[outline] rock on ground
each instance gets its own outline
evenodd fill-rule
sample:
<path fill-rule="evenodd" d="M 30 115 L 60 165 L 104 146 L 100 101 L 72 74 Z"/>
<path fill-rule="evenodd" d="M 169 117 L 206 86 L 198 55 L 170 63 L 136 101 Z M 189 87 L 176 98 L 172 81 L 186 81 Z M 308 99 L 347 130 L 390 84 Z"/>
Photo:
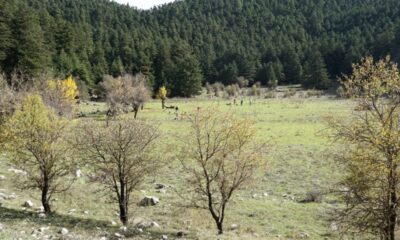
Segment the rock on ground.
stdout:
<path fill-rule="evenodd" d="M 28 208 L 32 208 L 34 205 L 32 201 L 31 200 L 27 200 L 22 206 Z"/>
<path fill-rule="evenodd" d="M 155 197 L 149 196 L 144 197 L 139 203 L 139 206 L 145 207 L 150 206 L 154 206 L 158 204 L 159 203 L 159 199 Z"/>
<path fill-rule="evenodd" d="M 58 232 L 62 235 L 67 235 L 69 232 L 67 228 L 63 228 Z"/>

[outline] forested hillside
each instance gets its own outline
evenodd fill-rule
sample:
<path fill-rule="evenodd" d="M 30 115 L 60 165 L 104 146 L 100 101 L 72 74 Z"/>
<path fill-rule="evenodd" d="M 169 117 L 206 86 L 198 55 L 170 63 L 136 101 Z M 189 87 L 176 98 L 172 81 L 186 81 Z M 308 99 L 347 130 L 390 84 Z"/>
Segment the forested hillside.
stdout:
<path fill-rule="evenodd" d="M 200 83 L 221 81 L 226 84 L 236 83 L 238 76 L 243 76 L 252 83 L 259 81 L 264 85 L 276 79 L 281 84 L 302 83 L 305 87 L 328 88 L 337 75 L 351 71 L 351 63 L 359 61 L 361 57 L 371 54 L 377 58 L 390 53 L 396 61 L 400 60 L 400 1 L 394 0 L 183 0 L 148 11 L 143 11 L 104 0 L 0 0 L 0 66 L 7 75 L 16 70 L 24 72 L 27 76 L 34 76 L 50 68 L 58 75 L 72 74 L 82 79 L 93 89 L 105 74 L 118 75 L 124 72 L 135 74 L 141 72 L 148 76 L 155 88 L 165 84 L 174 96 L 191 96 L 198 92 Z"/>

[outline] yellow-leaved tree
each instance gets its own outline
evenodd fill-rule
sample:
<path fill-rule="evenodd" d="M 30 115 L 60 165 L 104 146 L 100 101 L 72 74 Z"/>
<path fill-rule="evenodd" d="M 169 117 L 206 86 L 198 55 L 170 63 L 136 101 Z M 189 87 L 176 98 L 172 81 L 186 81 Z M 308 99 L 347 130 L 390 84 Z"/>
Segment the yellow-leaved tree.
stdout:
<path fill-rule="evenodd" d="M 167 90 L 165 86 L 164 86 L 160 87 L 160 88 L 157 95 L 158 98 L 161 99 L 162 105 L 162 109 L 166 108 L 165 107 L 165 102 L 167 98 Z"/>
<path fill-rule="evenodd" d="M 37 95 L 28 95 L 22 102 L 21 106 L 3 125 L 0 133 L 1 137 L 4 141 L 5 152 L 7 153 L 7 159 L 18 168 L 26 172 L 27 174 L 17 179 L 22 189 L 36 189 L 41 191 L 41 200 L 45 213 L 51 213 L 51 208 L 50 203 L 53 195 L 67 190 L 72 182 L 72 178 L 65 177 L 73 172 L 75 165 L 69 154 L 71 149 L 65 140 L 65 134 L 66 122 L 61 119 L 50 109 L 43 103 L 41 96 Z"/>
<path fill-rule="evenodd" d="M 329 121 L 330 126 L 333 131 L 332 138 L 343 146 L 343 150 L 337 154 L 337 159 L 344 167 L 344 179 L 339 183 L 341 196 L 345 204 L 337 212 L 336 218 L 345 233 L 353 232 L 364 235 L 369 234 L 375 239 L 396 240 L 396 229 L 398 225 L 398 215 L 400 199 L 400 74 L 397 64 L 391 62 L 389 57 L 376 62 L 371 57 L 367 57 L 359 64 L 353 65 L 353 74 L 345 77 L 341 80 L 345 95 L 355 100 L 357 104 L 356 109 L 349 118 L 333 119 Z"/>
<path fill-rule="evenodd" d="M 42 93 L 45 103 L 55 109 L 59 115 L 65 116 L 69 115 L 73 112 L 74 106 L 77 102 L 78 95 L 79 95 L 78 87 L 75 81 L 71 75 L 64 80 L 48 80 L 46 89 Z"/>

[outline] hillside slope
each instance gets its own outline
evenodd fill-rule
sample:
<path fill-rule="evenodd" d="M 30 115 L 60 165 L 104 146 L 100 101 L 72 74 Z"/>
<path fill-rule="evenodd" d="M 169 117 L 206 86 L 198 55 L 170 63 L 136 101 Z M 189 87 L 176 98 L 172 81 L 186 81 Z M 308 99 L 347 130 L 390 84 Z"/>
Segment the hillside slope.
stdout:
<path fill-rule="evenodd" d="M 252 82 L 259 81 L 264 84 L 275 79 L 284 84 L 307 82 L 307 77 L 317 71 L 312 66 L 317 66 L 327 72 L 330 79 L 335 79 L 338 74 L 350 72 L 350 64 L 369 54 L 379 57 L 390 53 L 396 61 L 400 59 L 400 2 L 396 0 L 284 0 L 184 0 L 169 4 L 147 11 L 143 11 L 105 0 L 45 0 L 0 0 L 0 31 L 0 66 L 7 74 L 18 68 L 34 76 L 45 68 L 53 68 L 56 73 L 61 75 L 72 73 L 93 86 L 106 74 L 118 75 L 122 72 L 135 73 L 142 72 L 149 76 L 155 88 L 165 84 L 172 85 L 176 80 L 169 70 L 175 64 L 172 55 L 179 49 L 184 49 L 183 54 L 194 57 L 199 62 L 203 75 L 203 82 L 221 81 L 226 84 L 235 83 L 237 76 L 244 76 Z M 316 80 L 308 85 L 324 88 L 330 84 L 319 84 Z"/>

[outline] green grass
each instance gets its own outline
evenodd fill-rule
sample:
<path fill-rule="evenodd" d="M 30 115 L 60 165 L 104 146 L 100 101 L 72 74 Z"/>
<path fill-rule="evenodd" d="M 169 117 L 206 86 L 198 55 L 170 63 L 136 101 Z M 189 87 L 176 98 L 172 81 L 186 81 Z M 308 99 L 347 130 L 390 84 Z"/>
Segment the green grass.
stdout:
<path fill-rule="evenodd" d="M 225 224 L 227 231 L 223 237 L 217 236 L 214 224 L 207 211 L 185 207 L 184 201 L 176 193 L 185 188 L 184 176 L 177 161 L 172 159 L 157 175 L 147 179 L 141 190 L 135 193 L 131 210 L 132 222 L 136 222 L 140 219 L 155 221 L 162 227 L 141 233 L 135 232 L 132 226 L 126 236 L 132 239 L 159 239 L 162 234 L 168 235 L 171 240 L 177 232 L 182 230 L 188 232 L 187 239 L 299 239 L 302 233 L 309 235 L 308 239 L 337 239 L 336 233 L 331 232 L 327 218 L 329 214 L 328 210 L 335 206 L 327 203 L 300 204 L 283 195 L 287 195 L 299 198 L 309 191 L 315 189 L 322 190 L 329 189 L 341 176 L 340 170 L 327 155 L 330 144 L 323 136 L 326 129 L 324 118 L 328 116 L 342 117 L 348 115 L 352 102 L 325 98 L 303 99 L 283 99 L 257 100 L 251 107 L 246 100 L 244 106 L 227 106 L 228 101 L 191 99 L 168 100 L 167 105 L 178 105 L 181 114 L 193 112 L 198 108 L 218 107 L 224 111 L 235 111 L 237 114 L 255 119 L 259 140 L 270 142 L 273 146 L 265 160 L 268 164 L 268 171 L 259 173 L 259 180 L 249 189 L 238 192 L 229 206 L 227 219 Z M 8 178 L 0 183 L 0 189 L 5 189 L 7 193 L 15 192 L 19 197 L 15 200 L 5 201 L 0 209 L 0 222 L 5 225 L 4 230 L 0 230 L 0 239 L 29 239 L 32 230 L 44 226 L 50 226 L 47 234 L 57 236 L 57 231 L 62 227 L 67 227 L 72 234 L 83 239 L 98 239 L 102 236 L 110 236 L 119 230 L 119 226 L 111 226 L 110 221 L 118 222 L 116 204 L 108 203 L 106 198 L 94 191 L 99 187 L 94 184 L 88 184 L 85 177 L 76 182 L 68 193 L 56 196 L 54 207 L 57 213 L 45 219 L 38 218 L 36 213 L 21 210 L 21 203 L 30 198 L 38 205 L 38 194 L 34 192 L 22 192 L 13 185 L 13 175 L 6 170 L 10 167 L 4 156 L 0 160 L 0 175 L 4 175 Z M 139 119 L 158 126 L 162 134 L 162 139 L 173 155 L 174 146 L 181 143 L 173 138 L 186 130 L 188 126 L 187 122 L 174 120 L 174 110 L 161 110 L 161 102 L 151 100 L 138 115 Z M 102 103 L 81 104 L 81 111 L 87 113 L 89 117 L 103 119 L 106 106 Z M 135 205 L 144 194 L 158 196 L 162 202 L 157 206 L 149 208 L 140 208 Z M 153 186 L 156 181 L 168 185 L 166 194 L 157 193 Z M 229 232 L 229 226 L 234 223 L 240 225 L 239 230 Z M 90 114 L 99 108 L 101 114 Z M 69 213 L 69 209 L 76 209 L 74 213 Z M 263 193 L 269 193 L 266 198 Z M 85 215 L 83 211 L 90 211 Z M 252 198 L 255 193 L 258 197 Z"/>

